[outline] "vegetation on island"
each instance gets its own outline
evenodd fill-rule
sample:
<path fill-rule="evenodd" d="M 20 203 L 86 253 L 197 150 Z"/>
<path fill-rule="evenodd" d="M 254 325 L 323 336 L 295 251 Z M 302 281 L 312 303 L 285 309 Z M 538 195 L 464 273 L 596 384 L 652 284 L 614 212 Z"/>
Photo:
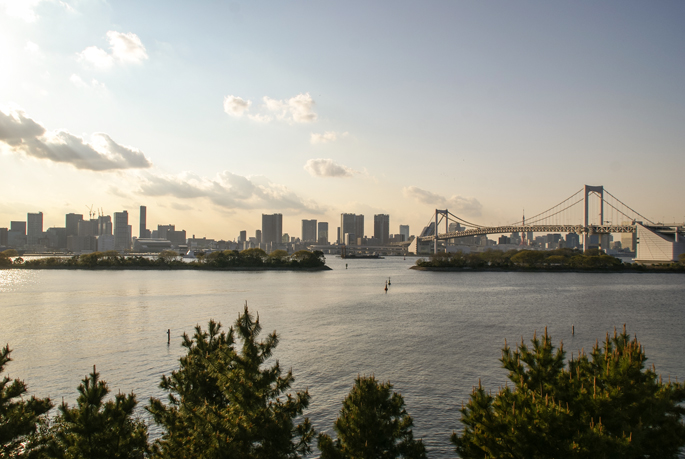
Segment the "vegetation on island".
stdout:
<path fill-rule="evenodd" d="M 166 400 L 152 398 L 145 408 L 163 434 L 151 443 L 148 438 L 148 425 L 133 414 L 137 403 L 135 394 L 118 394 L 105 401 L 111 391 L 95 370 L 82 380 L 76 405 L 72 407 L 63 402 L 54 418 L 49 418 L 51 399 L 25 398 L 27 387 L 24 382 L 4 377 L 0 385 L 0 452 L 2 457 L 49 459 L 131 459 L 136 458 L 175 459 L 184 457 L 262 459 L 296 459 L 311 456 L 315 437 L 322 459 L 427 458 L 423 441 L 413 439 L 413 420 L 406 411 L 403 398 L 389 382 L 380 382 L 373 376 L 358 376 L 333 426 L 337 438 L 316 431 L 304 413 L 311 401 L 308 391 L 291 391 L 294 379 L 291 371 L 284 372 L 277 361 L 271 360 L 279 339 L 275 331 L 260 339 L 261 322 L 245 308 L 228 331 L 212 320 L 205 331 L 198 325 L 193 336 L 183 335 L 184 356 L 179 359 L 179 368 L 161 379 L 160 387 L 169 394 Z M 466 405 L 461 407 L 462 429 L 451 434 L 451 441 L 461 458 L 509 459 L 520 458 L 632 458 L 654 457 L 675 459 L 685 444 L 685 382 L 662 381 L 653 368 L 647 368 L 644 347 L 623 329 L 622 333 L 596 343 L 589 355 L 583 352 L 567 361 L 562 343 L 557 350 L 546 330 L 540 340 L 535 333 L 530 346 L 522 342 L 514 350 L 505 343 L 500 361 L 511 382 L 492 395 L 479 381 Z M 0 350 L 0 374 L 10 360 L 10 348 Z"/>
<path fill-rule="evenodd" d="M 21 258 L 11 258 L 17 256 L 0 252 L 0 268 L 41 269 L 187 269 L 210 270 L 253 269 L 287 269 L 291 270 L 304 269 L 326 269 L 324 253 L 320 251 L 311 252 L 303 250 L 290 254 L 283 250 L 276 250 L 268 254 L 263 250 L 258 248 L 252 248 L 241 251 L 229 250 L 212 252 L 191 261 L 184 261 L 178 253 L 172 250 L 164 250 L 154 257 L 121 255 L 118 251 L 95 252 L 67 257 L 50 257 L 25 260 Z"/>
<path fill-rule="evenodd" d="M 513 249 L 505 252 L 498 250 L 491 250 L 475 253 L 466 253 L 460 252 L 431 254 L 429 259 L 418 259 L 413 269 L 471 270 L 543 270 L 547 271 L 588 270 L 641 272 L 639 271 L 666 271 L 685 272 L 685 257 L 681 257 L 678 263 L 647 265 L 635 263 L 624 263 L 618 258 L 608 255 L 600 249 L 591 249 L 585 252 L 574 249 L 563 248 L 549 251 L 527 250 L 519 250 Z"/>

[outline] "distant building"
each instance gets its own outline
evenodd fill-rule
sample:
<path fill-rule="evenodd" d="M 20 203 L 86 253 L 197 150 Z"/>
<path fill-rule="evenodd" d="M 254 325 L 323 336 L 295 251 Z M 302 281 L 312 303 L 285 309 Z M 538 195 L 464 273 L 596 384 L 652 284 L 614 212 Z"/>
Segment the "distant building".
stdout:
<path fill-rule="evenodd" d="M 340 239 L 347 245 L 354 245 L 360 242 L 364 236 L 364 215 L 360 215 L 348 213 L 343 213 L 341 216 Z"/>
<path fill-rule="evenodd" d="M 140 206 L 140 210 L 139 233 L 139 238 L 149 238 L 149 231 L 147 230 L 146 221 L 146 206 Z"/>
<path fill-rule="evenodd" d="M 128 222 L 128 214 L 126 210 L 122 212 L 114 212 L 114 229 L 113 227 L 114 236 L 115 250 L 127 250 L 131 248 L 131 240 Z"/>
<path fill-rule="evenodd" d="M 104 234 L 97 237 L 97 250 L 101 252 L 109 251 L 111 250 L 115 250 L 115 242 L 113 234 Z"/>
<path fill-rule="evenodd" d="M 309 220 L 303 219 L 302 222 L 302 241 L 306 243 L 315 243 L 317 240 L 317 220 L 313 219 Z"/>
<path fill-rule="evenodd" d="M 49 241 L 48 247 L 52 249 L 66 249 L 67 245 L 66 227 L 51 227 L 46 230 L 45 234 Z"/>
<path fill-rule="evenodd" d="M 580 245 L 580 237 L 578 234 L 574 233 L 568 233 L 565 237 L 565 247 L 568 248 L 578 248 Z"/>
<path fill-rule="evenodd" d="M 403 235 L 404 237 L 404 241 L 408 241 L 410 236 L 410 230 L 409 225 L 399 225 L 399 234 Z"/>
<path fill-rule="evenodd" d="M 0 247 L 4 247 L 8 246 L 8 228 L 0 228 Z"/>
<path fill-rule="evenodd" d="M 258 229 L 255 232 L 255 237 L 256 243 L 257 245 L 261 244 L 262 240 L 262 231 Z"/>
<path fill-rule="evenodd" d="M 239 242 L 241 243 L 245 243 L 247 240 L 247 232 L 246 230 L 242 230 L 239 234 Z"/>
<path fill-rule="evenodd" d="M 136 252 L 142 253 L 149 252 L 160 252 L 164 250 L 172 249 L 172 243 L 170 240 L 161 238 L 140 238 L 135 241 L 133 249 Z"/>
<path fill-rule="evenodd" d="M 262 214 L 262 228 L 261 243 L 263 248 L 268 246 L 270 244 L 281 244 L 283 239 L 282 224 L 282 214 Z M 272 247 L 268 247 L 269 251 L 274 249 Z"/>
<path fill-rule="evenodd" d="M 428 226 L 424 227 L 419 237 L 422 237 L 433 236 L 435 232 L 435 222 L 431 222 Z"/>
<path fill-rule="evenodd" d="M 498 240 L 498 244 L 501 245 L 506 245 L 511 243 L 511 238 L 505 235 L 501 235 Z"/>
<path fill-rule="evenodd" d="M 328 222 L 318 222 L 318 238 L 317 243 L 320 244 L 327 244 L 329 243 L 328 236 Z"/>
<path fill-rule="evenodd" d="M 70 236 L 78 236 L 78 222 L 83 220 L 83 215 L 79 214 L 70 213 L 66 214 L 66 218 L 65 225 L 67 233 L 67 237 Z"/>
<path fill-rule="evenodd" d="M 389 234 L 389 214 L 378 214 L 374 216 L 374 239 L 378 240 L 382 245 L 388 244 Z"/>
<path fill-rule="evenodd" d="M 20 221 L 10 221 L 10 229 L 8 232 L 8 246 L 15 248 L 22 248 L 26 245 L 27 241 L 26 234 L 26 222 Z"/>
<path fill-rule="evenodd" d="M 98 227 L 97 231 L 97 235 L 113 235 L 113 227 L 112 223 L 111 216 L 99 216 L 97 222 Z"/>
<path fill-rule="evenodd" d="M 27 213 L 27 243 L 30 247 L 38 244 L 38 240 L 43 237 L 43 215 L 42 211 L 37 213 Z"/>

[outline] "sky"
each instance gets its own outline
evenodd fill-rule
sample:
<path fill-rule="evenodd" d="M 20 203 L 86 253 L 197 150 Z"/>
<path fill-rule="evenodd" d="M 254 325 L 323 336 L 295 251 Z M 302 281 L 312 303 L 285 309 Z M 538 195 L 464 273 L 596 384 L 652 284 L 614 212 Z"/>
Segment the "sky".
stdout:
<path fill-rule="evenodd" d="M 148 229 L 167 223 L 198 237 L 232 240 L 244 229 L 251 235 L 261 227 L 261 213 L 283 213 L 283 231 L 300 237 L 302 219 L 327 220 L 333 233 L 342 212 L 365 214 L 367 235 L 373 236 L 373 214 L 390 214 L 390 233 L 407 223 L 415 235 L 432 217 L 435 208 L 446 209 L 469 221 L 486 225 L 508 224 L 557 204 L 586 185 L 599 185 L 653 221 L 685 221 L 682 195 L 685 160 L 685 3 L 681 1 L 550 2 L 546 1 L 204 1 L 0 0 L 0 227 L 25 218 L 27 212 L 44 212 L 44 228 L 64 225 L 64 213 L 101 209 L 108 215 L 126 209 L 137 237 L 138 206 L 146 205 Z"/>

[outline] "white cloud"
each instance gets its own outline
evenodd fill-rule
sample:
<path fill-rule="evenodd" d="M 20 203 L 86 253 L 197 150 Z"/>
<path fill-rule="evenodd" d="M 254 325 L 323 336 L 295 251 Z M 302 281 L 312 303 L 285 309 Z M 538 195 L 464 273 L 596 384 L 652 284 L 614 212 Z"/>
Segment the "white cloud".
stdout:
<path fill-rule="evenodd" d="M 86 89 L 87 90 L 91 90 L 102 95 L 109 93 L 105 84 L 100 82 L 95 79 L 92 79 L 90 84 L 85 82 L 80 76 L 76 74 L 72 74 L 69 80 L 78 88 Z"/>
<path fill-rule="evenodd" d="M 308 160 L 304 167 L 305 170 L 309 172 L 312 176 L 319 177 L 341 177 L 339 178 L 351 177 L 358 172 L 350 168 L 335 162 L 331 159 L 312 159 Z"/>
<path fill-rule="evenodd" d="M 312 133 L 310 139 L 310 144 L 321 144 L 330 142 L 334 142 L 340 138 L 348 136 L 348 132 L 344 132 L 340 134 L 333 131 L 327 131 L 322 134 L 318 133 Z"/>
<path fill-rule="evenodd" d="M 123 64 L 139 64 L 148 58 L 147 52 L 140 39 L 135 33 L 124 33 L 113 31 L 108 31 L 107 36 L 111 49 L 111 53 L 95 46 L 89 46 L 77 55 L 80 61 L 84 62 L 99 70 L 105 70 L 110 68 L 116 63 Z"/>
<path fill-rule="evenodd" d="M 27 22 L 35 22 L 38 17 L 35 11 L 36 6 L 42 1 L 40 0 L 0 0 L 0 5 L 4 6 L 6 12 L 8 16 L 17 17 Z"/>
<path fill-rule="evenodd" d="M 285 100 L 279 100 L 270 98 L 266 95 L 263 99 L 265 108 L 271 112 L 276 112 L 276 118 L 297 123 L 307 123 L 316 121 L 317 115 L 313 109 L 315 103 L 309 93 L 303 93 Z"/>
<path fill-rule="evenodd" d="M 448 198 L 415 186 L 410 186 L 403 189 L 405 197 L 412 198 L 424 204 L 437 208 L 446 208 L 456 215 L 474 216 L 475 217 L 481 216 L 482 210 L 482 204 L 475 198 L 468 198 L 456 195 Z"/>
<path fill-rule="evenodd" d="M 40 159 L 44 159 L 54 162 L 70 164 L 78 169 L 98 171 L 129 169 L 148 168 L 152 165 L 142 152 L 136 149 L 118 144 L 105 133 L 96 133 L 91 136 L 91 143 L 87 142 L 82 138 L 61 130 L 49 132 L 41 125 L 27 116 L 23 111 L 16 109 L 0 110 L 0 143 L 4 143 L 13 152 Z"/>
<path fill-rule="evenodd" d="M 245 100 L 237 96 L 229 95 L 224 98 L 224 111 L 231 116 L 240 117 L 246 112 L 248 111 L 252 103 L 250 100 Z"/>
<path fill-rule="evenodd" d="M 304 199 L 281 185 L 275 184 L 263 178 L 241 176 L 225 170 L 212 179 L 199 176 L 188 172 L 175 176 L 146 174 L 140 188 L 140 193 L 147 196 L 171 196 L 181 199 L 189 199 L 206 198 L 216 205 L 225 209 L 260 209 L 305 211 L 311 213 L 322 213 L 322 208 L 313 201 Z"/>
<path fill-rule="evenodd" d="M 38 57 L 43 57 L 43 55 L 41 51 L 39 46 L 35 43 L 29 40 L 26 44 L 24 49 L 31 54 Z"/>
<path fill-rule="evenodd" d="M 113 31 L 108 31 L 107 35 L 112 51 L 113 58 L 124 64 L 128 63 L 139 64 L 148 59 L 147 52 L 140 39 L 135 33 L 124 33 Z"/>
<path fill-rule="evenodd" d="M 256 114 L 248 114 L 247 117 L 255 122 L 266 123 L 270 122 L 272 119 L 272 117 L 268 115 Z"/>

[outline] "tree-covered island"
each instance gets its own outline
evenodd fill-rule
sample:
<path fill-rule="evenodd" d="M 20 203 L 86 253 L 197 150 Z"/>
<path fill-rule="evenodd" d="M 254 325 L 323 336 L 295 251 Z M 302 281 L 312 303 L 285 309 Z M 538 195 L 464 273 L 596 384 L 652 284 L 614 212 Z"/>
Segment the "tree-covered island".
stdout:
<path fill-rule="evenodd" d="M 489 250 L 478 253 L 464 253 L 460 252 L 431 254 L 428 260 L 420 258 L 411 269 L 419 270 L 446 271 L 478 270 L 483 271 L 580 271 L 627 272 L 678 272 L 685 273 L 685 255 L 681 255 L 678 263 L 670 263 L 646 265 L 637 263 L 624 263 L 618 258 L 608 255 L 600 249 L 591 249 L 584 253 L 578 250 L 565 248 L 549 251 L 523 250 L 511 250 L 504 252 L 497 250 Z"/>
<path fill-rule="evenodd" d="M 330 269 L 325 263 L 324 252 L 318 251 L 311 252 L 303 250 L 290 254 L 283 250 L 276 250 L 268 254 L 263 250 L 258 248 L 252 248 L 241 251 L 229 250 L 213 252 L 190 261 L 184 260 L 176 252 L 169 250 L 162 251 L 156 256 L 122 255 L 116 251 L 96 252 L 68 257 L 50 257 L 25 260 L 10 251 L 0 252 L 0 269 L 137 269 L 160 270 L 306 270 L 313 271 Z"/>

